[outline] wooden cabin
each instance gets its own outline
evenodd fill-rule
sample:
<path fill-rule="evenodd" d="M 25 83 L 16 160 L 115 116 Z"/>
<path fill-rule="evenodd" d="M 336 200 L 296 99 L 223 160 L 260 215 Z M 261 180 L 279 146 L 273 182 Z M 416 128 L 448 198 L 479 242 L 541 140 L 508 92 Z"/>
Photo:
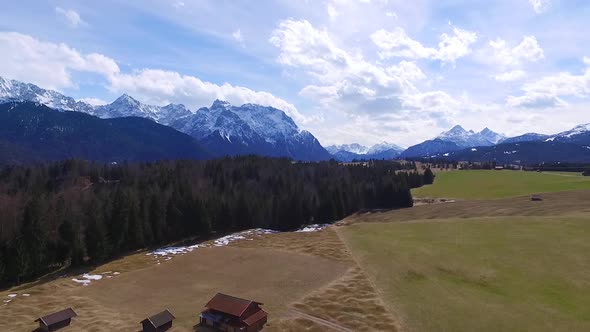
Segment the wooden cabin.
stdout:
<path fill-rule="evenodd" d="M 531 194 L 531 201 L 543 201 L 543 197 L 541 195 L 537 194 L 533 194 L 532 196 Z"/>
<path fill-rule="evenodd" d="M 142 324 L 144 332 L 161 332 L 169 330 L 172 326 L 172 322 L 176 317 L 167 309 L 159 313 L 149 317 L 139 323 Z"/>
<path fill-rule="evenodd" d="M 200 325 L 212 328 L 220 331 L 231 332 L 256 332 L 262 330 L 267 321 L 268 314 L 261 308 L 262 303 L 243 299 L 220 293 L 218 293 L 205 305 L 205 310 L 200 313 Z"/>
<path fill-rule="evenodd" d="M 36 331 L 45 331 L 50 332 L 55 331 L 68 326 L 71 324 L 71 318 L 78 316 L 71 307 L 67 309 L 53 313 L 49 315 L 41 317 L 34 321 L 39 323 L 39 327 Z"/>

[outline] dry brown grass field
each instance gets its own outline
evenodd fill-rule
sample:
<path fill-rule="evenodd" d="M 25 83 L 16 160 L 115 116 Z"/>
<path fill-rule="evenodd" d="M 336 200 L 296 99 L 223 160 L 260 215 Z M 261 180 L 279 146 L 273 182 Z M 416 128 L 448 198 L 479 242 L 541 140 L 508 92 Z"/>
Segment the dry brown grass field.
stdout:
<path fill-rule="evenodd" d="M 202 248 L 180 256 L 175 256 L 170 260 L 158 259 L 141 252 L 104 265 L 89 273 L 94 274 L 105 273 L 111 276 L 84 286 L 70 280 L 76 276 L 65 277 L 37 285 L 26 285 L 0 293 L 0 298 L 8 298 L 7 294 L 20 294 L 6 305 L 0 307 L 0 331 L 31 331 L 36 326 L 33 322 L 38 316 L 72 306 L 78 314 L 69 330 L 76 331 L 139 331 L 139 322 L 148 315 L 168 307 L 176 316 L 173 331 L 194 331 L 202 306 L 218 291 L 263 302 L 271 317 L 265 331 L 328 331 L 333 327 L 337 330 L 346 325 L 352 327 L 361 326 L 364 315 L 363 301 L 373 301 L 375 306 L 381 305 L 375 292 L 367 283 L 358 282 L 362 276 L 356 267 L 354 278 L 350 279 L 350 272 L 355 266 L 343 244 L 331 228 L 319 232 L 303 233 L 281 233 L 264 235 L 251 240 L 237 241 L 225 247 Z M 346 299 L 358 291 L 361 297 L 355 308 L 348 309 L 350 301 L 326 307 L 322 304 L 307 308 L 316 294 L 330 293 L 338 300 Z M 354 319 L 341 322 L 341 310 L 357 311 Z M 344 276 L 343 284 L 332 284 Z M 379 314 L 389 315 L 382 306 Z M 117 275 L 107 273 L 114 271 L 121 272 Z M 31 294 L 27 298 L 21 294 Z"/>

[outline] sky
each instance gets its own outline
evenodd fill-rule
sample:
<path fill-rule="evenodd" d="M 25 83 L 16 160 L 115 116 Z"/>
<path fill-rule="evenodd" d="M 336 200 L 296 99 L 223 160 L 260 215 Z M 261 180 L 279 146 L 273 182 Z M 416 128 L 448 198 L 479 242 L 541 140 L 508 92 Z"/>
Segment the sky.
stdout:
<path fill-rule="evenodd" d="M 302 128 L 311 131 L 323 145 L 350 143 L 373 144 L 385 141 L 407 147 L 433 137 L 457 124 L 478 131 L 486 127 L 510 136 L 531 132 L 558 133 L 590 120 L 590 1 L 582 0 L 268 0 L 108 0 L 94 1 L 72 0 L 5 0 L 0 11 L 0 76 L 36 84 L 94 104 L 110 103 L 124 92 L 148 104 L 183 103 L 192 110 L 211 105 L 216 98 L 233 104 L 254 103 L 273 106 L 283 110 Z"/>

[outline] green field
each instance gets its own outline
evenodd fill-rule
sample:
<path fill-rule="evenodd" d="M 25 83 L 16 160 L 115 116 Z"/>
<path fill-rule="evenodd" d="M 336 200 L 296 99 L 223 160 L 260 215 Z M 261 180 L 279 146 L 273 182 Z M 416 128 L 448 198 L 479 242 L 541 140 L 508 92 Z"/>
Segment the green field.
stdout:
<path fill-rule="evenodd" d="M 359 262 L 380 291 L 383 299 L 399 317 L 406 331 L 590 331 L 590 214 L 577 212 L 567 216 L 539 217 L 505 217 L 446 219 L 422 221 L 379 223 L 359 223 L 339 230 Z"/>
<path fill-rule="evenodd" d="M 436 173 L 435 184 L 412 190 L 413 197 L 472 199 L 490 199 L 521 196 L 530 194 L 581 189 L 590 189 L 590 177 L 584 177 L 573 174 L 566 176 L 561 173 L 543 173 L 505 170 L 505 171 L 474 170 L 470 171 L 457 171 Z"/>

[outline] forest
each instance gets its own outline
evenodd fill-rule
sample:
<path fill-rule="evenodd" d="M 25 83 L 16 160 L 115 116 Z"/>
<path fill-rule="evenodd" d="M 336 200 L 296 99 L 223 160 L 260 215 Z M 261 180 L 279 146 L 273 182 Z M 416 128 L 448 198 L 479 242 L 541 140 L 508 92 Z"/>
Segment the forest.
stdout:
<path fill-rule="evenodd" d="M 433 172 L 417 173 L 413 163 L 402 164 L 389 161 L 374 161 L 364 165 L 342 165 L 334 161 L 315 163 L 300 163 L 285 159 L 245 156 L 205 161 L 167 161 L 144 163 L 105 164 L 74 160 L 27 166 L 7 166 L 0 169 L 0 287 L 18 284 L 63 267 L 99 264 L 135 250 L 154 247 L 187 239 L 198 240 L 226 233 L 259 227 L 284 231 L 296 229 L 304 224 L 333 222 L 361 209 L 393 209 L 413 206 L 410 189 L 433 181 Z"/>

